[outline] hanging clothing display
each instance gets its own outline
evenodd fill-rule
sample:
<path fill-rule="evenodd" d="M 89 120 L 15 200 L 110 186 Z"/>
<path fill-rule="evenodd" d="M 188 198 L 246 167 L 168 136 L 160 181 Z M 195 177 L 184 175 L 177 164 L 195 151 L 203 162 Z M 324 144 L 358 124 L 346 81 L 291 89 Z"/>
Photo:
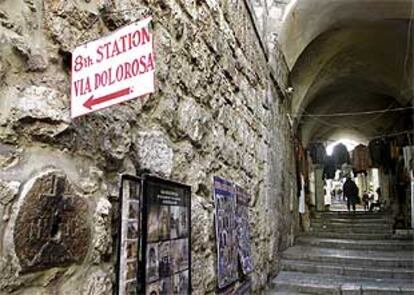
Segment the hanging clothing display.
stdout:
<path fill-rule="evenodd" d="M 383 162 L 382 158 L 385 152 L 385 149 L 383 141 L 380 139 L 375 139 L 369 143 L 369 150 L 372 161 L 372 166 L 376 168 L 380 168 L 382 166 L 382 162 Z"/>
<path fill-rule="evenodd" d="M 367 146 L 361 144 L 357 146 L 354 148 L 352 158 L 352 163 L 354 171 L 354 174 L 362 173 L 366 174 L 371 165 L 371 160 L 368 148 Z"/>
<path fill-rule="evenodd" d="M 376 140 L 372 140 L 369 144 L 369 150 L 372 162 L 372 167 L 377 168 L 383 167 L 385 173 L 388 173 L 388 170 L 391 159 L 390 158 L 390 151 L 389 146 L 385 140 L 381 139 L 374 139 Z"/>
<path fill-rule="evenodd" d="M 404 165 L 404 166 L 407 170 L 408 171 L 412 171 L 414 167 L 413 168 L 414 162 L 414 146 L 405 146 L 407 147 L 403 147 Z"/>
<path fill-rule="evenodd" d="M 323 143 L 314 143 L 309 146 L 309 153 L 313 164 L 323 164 L 325 160 L 326 156 L 326 151 L 325 147 Z"/>
<path fill-rule="evenodd" d="M 304 214 L 305 212 L 305 181 L 303 175 L 301 175 L 300 178 L 301 178 L 301 182 L 302 186 L 300 190 L 299 205 L 299 213 Z"/>
<path fill-rule="evenodd" d="M 335 177 L 336 167 L 334 158 L 331 156 L 327 156 L 325 160 L 325 163 L 323 173 L 323 179 L 334 179 Z"/>
<path fill-rule="evenodd" d="M 347 163 L 349 164 L 350 163 L 350 159 L 348 151 L 345 145 L 341 143 L 338 144 L 334 146 L 332 156 L 333 157 L 335 162 L 336 168 L 340 169 L 342 165 L 343 164 Z"/>
<path fill-rule="evenodd" d="M 302 185 L 300 176 L 302 175 L 300 174 L 305 174 L 305 170 L 307 169 L 306 156 L 305 152 L 299 140 L 295 138 L 294 145 L 295 150 L 296 178 L 297 186 L 299 189 Z M 300 195 L 300 191 L 298 188 L 297 193 L 297 197 L 301 196 Z"/>
<path fill-rule="evenodd" d="M 407 185 L 410 181 L 410 176 L 409 178 L 410 172 L 410 171 L 406 165 L 406 161 L 402 155 L 401 155 L 397 161 L 396 163 L 395 174 L 396 179 L 395 177 L 396 184 L 401 185 Z"/>
<path fill-rule="evenodd" d="M 401 148 L 398 145 L 396 140 L 394 140 L 390 142 L 390 156 L 392 160 L 398 160 L 400 153 Z"/>

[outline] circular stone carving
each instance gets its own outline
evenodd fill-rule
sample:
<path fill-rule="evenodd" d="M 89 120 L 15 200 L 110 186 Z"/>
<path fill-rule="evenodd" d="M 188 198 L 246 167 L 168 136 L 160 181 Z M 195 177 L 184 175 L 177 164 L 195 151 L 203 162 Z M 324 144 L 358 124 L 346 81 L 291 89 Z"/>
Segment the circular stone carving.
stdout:
<path fill-rule="evenodd" d="M 25 194 L 22 204 L 19 209 L 14 230 L 14 241 L 16 254 L 20 261 L 22 272 L 36 271 L 54 267 L 63 266 L 82 261 L 88 250 L 90 239 L 90 229 L 88 219 L 88 203 L 77 194 L 65 175 L 56 171 L 50 171 L 39 176 L 28 183 L 24 190 Z"/>

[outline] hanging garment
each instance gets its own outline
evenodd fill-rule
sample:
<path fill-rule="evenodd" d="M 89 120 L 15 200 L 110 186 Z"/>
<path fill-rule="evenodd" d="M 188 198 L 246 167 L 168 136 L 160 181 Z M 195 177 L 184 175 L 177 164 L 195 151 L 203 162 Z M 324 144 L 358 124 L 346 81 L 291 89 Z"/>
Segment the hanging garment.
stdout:
<path fill-rule="evenodd" d="M 396 140 L 393 140 L 390 144 L 390 156 L 392 160 L 398 160 L 400 153 L 400 147 L 398 145 Z"/>
<path fill-rule="evenodd" d="M 348 164 L 350 163 L 350 159 L 348 151 L 345 145 L 341 143 L 338 144 L 334 146 L 332 156 L 334 158 L 335 164 L 337 169 L 340 169 L 342 165 L 343 164 L 347 163 Z"/>
<path fill-rule="evenodd" d="M 362 173 L 366 174 L 368 169 L 371 165 L 371 160 L 368 148 L 367 146 L 361 144 L 357 146 L 356 146 L 354 150 L 353 149 L 352 163 L 354 171 L 354 174 Z"/>
<path fill-rule="evenodd" d="M 380 168 L 380 167 L 384 168 L 384 173 L 388 174 L 391 161 L 390 156 L 390 150 L 389 146 L 385 140 L 381 139 L 374 139 L 376 140 L 372 140 L 369 144 L 369 150 L 372 162 L 372 167 L 376 168 Z"/>
<path fill-rule="evenodd" d="M 325 146 L 321 143 L 314 143 L 309 146 L 309 153 L 313 164 L 323 164 L 325 160 L 326 156 L 326 151 Z"/>
<path fill-rule="evenodd" d="M 301 175 L 301 181 L 302 187 L 300 191 L 299 204 L 299 213 L 304 214 L 305 212 L 305 188 L 304 190 L 305 185 L 305 181 L 303 175 Z"/>
<path fill-rule="evenodd" d="M 405 160 L 403 156 L 400 156 L 400 157 L 397 162 L 396 167 L 396 174 L 395 172 L 396 179 L 396 183 L 401 185 L 408 184 L 410 181 L 409 174 L 410 176 L 409 171 L 405 165 Z"/>
<path fill-rule="evenodd" d="M 390 161 L 389 165 L 390 171 L 393 175 L 394 174 L 396 173 L 397 163 L 399 159 L 400 153 L 400 148 L 397 144 L 397 140 L 395 139 L 393 139 L 388 141 L 389 143 L 389 159 Z"/>
<path fill-rule="evenodd" d="M 323 173 L 323 179 L 334 179 L 336 170 L 335 161 L 333 157 L 331 156 L 327 156 L 325 162 Z"/>
<path fill-rule="evenodd" d="M 372 161 L 372 166 L 375 168 L 380 168 L 382 165 L 382 157 L 385 152 L 383 141 L 379 139 L 375 139 L 369 143 L 369 150 Z"/>
<path fill-rule="evenodd" d="M 414 167 L 413 168 L 414 156 L 414 146 L 405 146 L 407 147 L 403 147 L 404 162 L 404 166 L 407 170 L 408 171 L 412 171 Z"/>

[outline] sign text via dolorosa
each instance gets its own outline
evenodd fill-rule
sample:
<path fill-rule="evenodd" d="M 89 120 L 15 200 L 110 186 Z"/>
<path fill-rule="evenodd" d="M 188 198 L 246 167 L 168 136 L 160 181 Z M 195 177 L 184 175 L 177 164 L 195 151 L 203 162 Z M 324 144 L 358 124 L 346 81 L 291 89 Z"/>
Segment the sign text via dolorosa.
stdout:
<path fill-rule="evenodd" d="M 137 97 L 154 92 L 154 82 L 155 64 L 153 48 L 153 36 L 149 29 L 151 18 L 147 18 L 141 21 L 128 25 L 100 39 L 89 42 L 76 48 L 72 53 L 71 109 L 71 117 L 73 118 L 111 106 Z"/>

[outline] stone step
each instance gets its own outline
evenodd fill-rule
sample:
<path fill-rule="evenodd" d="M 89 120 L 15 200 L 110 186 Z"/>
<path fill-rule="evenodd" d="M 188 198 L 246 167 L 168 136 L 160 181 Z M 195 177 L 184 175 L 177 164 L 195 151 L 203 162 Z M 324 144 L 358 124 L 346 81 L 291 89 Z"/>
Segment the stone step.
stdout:
<path fill-rule="evenodd" d="M 318 212 L 311 212 L 312 216 L 333 216 L 350 217 L 355 218 L 353 217 L 359 218 L 363 218 L 368 217 L 366 218 L 375 217 L 388 217 L 389 215 L 388 213 L 384 212 L 371 212 L 359 211 L 355 212 L 339 211 L 328 211 L 320 212 L 316 211 Z"/>
<path fill-rule="evenodd" d="M 383 240 L 392 239 L 393 237 L 392 233 L 382 233 L 384 232 L 376 233 L 349 233 L 345 234 L 341 232 L 329 231 L 315 231 L 307 234 L 305 235 L 322 238 L 328 238 L 339 239 L 343 238 L 345 239 L 366 240 Z"/>
<path fill-rule="evenodd" d="M 297 245 L 305 245 L 326 248 L 330 248 L 356 250 L 377 250 L 388 251 L 403 250 L 414 251 L 414 240 L 408 240 L 407 241 L 401 240 L 360 240 L 340 239 L 320 238 L 309 236 L 298 236 L 295 241 Z"/>
<path fill-rule="evenodd" d="M 343 250 L 328 248 L 322 248 L 297 245 L 288 249 L 282 253 L 282 258 L 290 260 L 300 260 L 327 263 L 336 263 L 349 266 L 364 267 L 396 268 L 414 268 L 414 253 L 411 251 L 396 251 L 392 252 L 388 251 L 352 250 Z"/>
<path fill-rule="evenodd" d="M 312 217 L 311 222 L 326 222 L 330 223 L 335 222 L 333 223 L 352 224 L 393 224 L 394 222 L 392 219 L 388 218 L 375 219 L 373 218 L 361 220 L 362 219 L 356 219 L 336 218 L 313 218 Z"/>
<path fill-rule="evenodd" d="M 288 291 L 278 290 L 268 290 L 266 291 L 265 291 L 261 294 L 268 295 L 312 295 L 308 293 L 304 293 L 300 292 L 301 293 Z"/>
<path fill-rule="evenodd" d="M 319 262 L 311 261 L 313 262 L 298 260 L 293 260 L 283 259 L 281 262 L 283 271 L 294 271 L 306 273 L 319 273 L 341 275 L 352 277 L 364 277 L 368 278 L 391 279 L 406 280 L 409 282 L 414 282 L 414 269 L 400 268 L 387 268 L 371 267 L 349 266 L 342 264 Z"/>
<path fill-rule="evenodd" d="M 337 215 L 339 216 L 332 215 L 328 215 L 326 216 L 315 216 L 311 217 L 311 219 L 320 220 L 334 220 L 363 221 L 370 221 L 368 220 L 374 221 L 372 220 L 379 221 L 385 221 L 393 219 L 389 216 L 373 216 L 353 215 L 348 215 L 350 216 L 344 215 Z"/>
<path fill-rule="evenodd" d="M 387 234 L 392 235 L 393 231 L 391 227 L 378 227 L 356 226 L 335 226 L 328 224 L 329 225 L 321 224 L 311 224 L 310 231 L 315 232 L 332 232 L 350 234 L 356 233 L 379 234 Z"/>
<path fill-rule="evenodd" d="M 414 294 L 414 287 L 412 282 L 384 279 L 360 278 L 333 275 L 331 274 L 321 274 L 283 271 L 272 281 L 272 286 L 275 291 L 293 292 L 315 294 L 345 295 L 346 294 L 360 294 L 364 295 L 377 294 L 391 295 L 396 294 Z"/>
<path fill-rule="evenodd" d="M 329 221 L 315 220 L 311 220 L 311 225 L 319 226 L 323 226 L 323 225 L 341 228 L 342 227 L 350 228 L 351 227 L 353 228 L 364 227 L 376 229 L 392 229 L 392 224 L 390 223 L 381 223 L 353 222 L 343 222 Z"/>

